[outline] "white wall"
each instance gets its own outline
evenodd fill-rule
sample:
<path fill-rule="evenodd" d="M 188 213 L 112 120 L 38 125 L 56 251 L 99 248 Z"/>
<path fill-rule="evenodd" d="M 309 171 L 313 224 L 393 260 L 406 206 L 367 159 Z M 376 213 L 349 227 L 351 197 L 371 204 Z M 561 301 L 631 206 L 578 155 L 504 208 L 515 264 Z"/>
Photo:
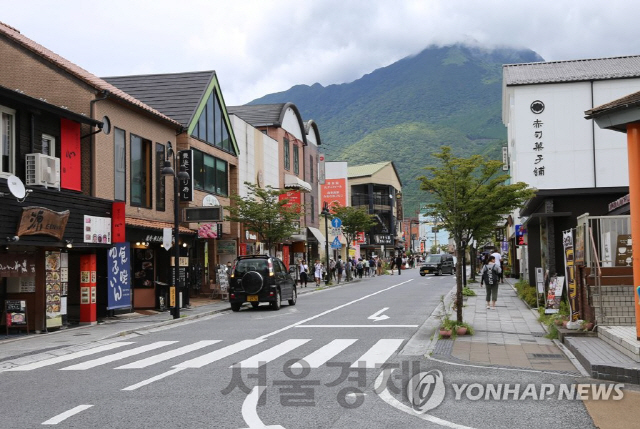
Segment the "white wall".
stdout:
<path fill-rule="evenodd" d="M 633 92 L 640 90 L 640 79 L 620 79 L 594 82 L 586 82 L 517 86 L 508 88 L 509 112 L 508 136 L 512 182 L 525 182 L 538 189 L 559 189 L 628 186 L 628 173 L 626 139 L 624 134 L 599 129 L 592 121 L 584 119 L 584 112 L 592 108 Z M 531 102 L 539 100 L 545 104 L 545 110 L 539 114 L 531 112 Z M 544 175 L 534 175 L 534 167 L 545 166 Z M 543 149 L 539 151 L 534 150 L 534 143 L 543 142 Z M 538 119 L 543 122 L 541 128 L 535 128 L 532 123 Z M 543 131 L 542 139 L 536 139 L 535 131 Z M 537 155 L 542 155 L 543 159 L 536 165 Z"/>
<path fill-rule="evenodd" d="M 296 137 L 299 141 L 304 141 L 304 130 L 300 128 L 297 116 L 292 108 L 287 108 L 282 123 L 282 128 L 288 132 Z"/>
<path fill-rule="evenodd" d="M 262 169 L 265 187 L 269 185 L 275 188 L 279 188 L 278 161 L 279 147 L 277 141 L 269 137 L 265 134 L 259 131 L 235 115 L 229 115 L 239 149 L 240 153 L 238 157 L 239 193 L 242 197 L 247 197 L 247 189 L 243 182 L 256 183 L 258 171 Z"/>

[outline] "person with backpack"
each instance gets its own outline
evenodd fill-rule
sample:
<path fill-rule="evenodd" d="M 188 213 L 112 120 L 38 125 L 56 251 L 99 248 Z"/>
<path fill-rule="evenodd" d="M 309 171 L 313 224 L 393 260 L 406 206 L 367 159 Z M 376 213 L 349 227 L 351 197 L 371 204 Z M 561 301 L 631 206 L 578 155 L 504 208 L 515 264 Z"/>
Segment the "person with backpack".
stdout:
<path fill-rule="evenodd" d="M 376 269 L 376 262 L 373 256 L 371 256 L 369 260 L 370 273 L 370 277 L 375 277 Z"/>
<path fill-rule="evenodd" d="M 336 264 L 336 274 L 337 284 L 340 284 L 341 279 L 344 268 L 343 262 L 341 258 L 341 255 L 338 255 L 338 258 Z"/>
<path fill-rule="evenodd" d="M 363 265 L 362 259 L 358 259 L 358 261 L 356 264 L 357 276 L 361 279 L 363 275 L 364 267 L 364 263 Z"/>
<path fill-rule="evenodd" d="M 486 287 L 486 295 L 487 309 L 491 308 L 495 311 L 495 305 L 497 300 L 498 288 L 501 269 L 499 265 L 495 263 L 495 257 L 490 254 L 487 264 L 483 266 L 481 273 L 481 284 L 484 283 Z M 490 301 L 492 304 L 490 307 Z"/>

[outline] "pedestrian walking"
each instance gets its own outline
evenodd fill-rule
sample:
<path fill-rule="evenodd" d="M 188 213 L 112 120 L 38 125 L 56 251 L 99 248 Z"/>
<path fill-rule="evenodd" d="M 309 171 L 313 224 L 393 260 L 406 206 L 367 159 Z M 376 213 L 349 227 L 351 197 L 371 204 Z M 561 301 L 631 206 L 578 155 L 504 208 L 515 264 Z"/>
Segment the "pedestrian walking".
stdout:
<path fill-rule="evenodd" d="M 499 268 L 500 266 L 500 274 L 499 279 L 500 277 L 500 283 L 503 283 L 502 263 L 502 256 L 498 250 L 497 249 L 490 255 L 495 257 L 495 263 Z"/>
<path fill-rule="evenodd" d="M 340 284 L 341 279 L 344 268 L 344 264 L 341 258 L 341 255 L 338 255 L 338 259 L 336 263 L 337 279 L 337 283 Z"/>
<path fill-rule="evenodd" d="M 398 271 L 398 275 L 401 275 L 401 271 L 403 267 L 402 268 L 403 263 L 403 259 L 401 255 L 399 253 L 395 259 L 395 264 L 397 267 Z"/>
<path fill-rule="evenodd" d="M 488 263 L 483 266 L 481 273 L 481 284 L 484 283 L 486 287 L 486 301 L 487 309 L 491 308 L 495 310 L 495 306 L 497 299 L 499 279 L 499 276 L 501 272 L 500 266 L 495 263 L 495 257 L 490 254 Z"/>
<path fill-rule="evenodd" d="M 318 288 L 320 286 L 321 278 L 322 280 L 323 267 L 322 263 L 318 260 L 316 260 L 314 267 L 314 274 L 316 285 Z"/>
<path fill-rule="evenodd" d="M 371 277 L 374 277 L 376 273 L 376 262 L 373 256 L 371 256 L 369 260 L 370 274 Z"/>
<path fill-rule="evenodd" d="M 367 277 L 370 275 L 369 264 L 369 260 L 365 258 L 362 262 L 363 266 L 364 276 Z"/>
<path fill-rule="evenodd" d="M 347 257 L 346 267 L 345 272 L 346 277 L 346 281 L 350 281 L 352 278 L 352 267 L 353 265 L 350 257 Z"/>
<path fill-rule="evenodd" d="M 307 287 L 308 279 L 309 268 L 305 260 L 300 260 L 299 268 L 300 276 L 299 283 L 300 281 L 301 288 L 304 283 L 304 287 Z"/>
<path fill-rule="evenodd" d="M 363 275 L 364 267 L 362 260 L 363 259 L 358 259 L 358 261 L 356 264 L 356 266 L 357 276 L 361 279 Z"/>
<path fill-rule="evenodd" d="M 329 276 L 330 280 L 333 280 L 335 277 L 336 264 L 333 258 L 331 258 L 329 264 Z"/>
<path fill-rule="evenodd" d="M 382 275 L 383 261 L 381 257 L 378 257 L 376 262 L 377 266 L 377 275 L 380 276 Z"/>

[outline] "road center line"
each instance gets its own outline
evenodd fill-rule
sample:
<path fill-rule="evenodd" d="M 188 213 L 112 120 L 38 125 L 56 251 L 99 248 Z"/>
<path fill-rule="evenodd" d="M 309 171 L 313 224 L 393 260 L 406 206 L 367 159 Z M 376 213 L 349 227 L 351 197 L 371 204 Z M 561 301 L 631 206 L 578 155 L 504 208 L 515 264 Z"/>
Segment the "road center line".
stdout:
<path fill-rule="evenodd" d="M 325 311 L 319 314 L 298 322 L 264 335 L 257 339 L 265 339 L 269 337 L 285 331 L 294 327 L 296 327 L 310 321 L 328 314 L 353 304 L 371 297 L 381 293 L 392 289 L 396 287 L 413 281 L 413 279 L 411 279 L 392 286 L 370 294 L 349 302 Z"/>
<path fill-rule="evenodd" d="M 92 407 L 94 405 L 80 405 L 51 418 L 46 421 L 41 424 L 43 425 L 56 425 L 61 422 L 87 409 Z"/>

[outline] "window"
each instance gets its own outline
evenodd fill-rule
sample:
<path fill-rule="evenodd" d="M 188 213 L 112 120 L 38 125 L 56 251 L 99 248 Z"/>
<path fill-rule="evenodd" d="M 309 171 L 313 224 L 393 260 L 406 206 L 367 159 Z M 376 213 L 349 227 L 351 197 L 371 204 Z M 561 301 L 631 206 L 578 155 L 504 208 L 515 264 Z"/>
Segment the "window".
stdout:
<path fill-rule="evenodd" d="M 314 179 L 314 163 L 313 156 L 310 155 L 309 160 L 310 181 L 313 185 Z"/>
<path fill-rule="evenodd" d="M 295 150 L 293 151 L 294 157 L 294 174 L 299 174 L 299 148 L 298 146 L 294 144 L 293 149 Z"/>
<path fill-rule="evenodd" d="M 126 143 L 125 135 L 125 131 L 121 129 L 115 128 L 114 137 L 114 200 L 119 201 L 126 201 L 126 151 L 125 147 Z"/>
<path fill-rule="evenodd" d="M 192 136 L 231 153 L 235 154 L 229 135 L 228 129 L 224 119 L 220 103 L 215 92 L 212 92 L 209 97 L 191 134 Z"/>
<path fill-rule="evenodd" d="M 14 154 L 16 142 L 15 129 L 15 111 L 4 107 L 0 105 L 0 113 L 1 117 L 0 128 L 0 134 L 2 139 L 0 147 L 1 168 L 0 173 L 11 174 L 15 173 L 15 163 Z"/>
<path fill-rule="evenodd" d="M 161 174 L 164 164 L 166 154 L 164 145 L 156 142 L 156 211 L 165 211 L 165 176 Z"/>
<path fill-rule="evenodd" d="M 197 150 L 194 150 L 193 162 L 194 172 L 194 186 L 195 188 L 225 196 L 228 196 L 228 166 L 226 162 Z"/>
<path fill-rule="evenodd" d="M 283 151 L 284 155 L 284 167 L 286 170 L 290 170 L 290 149 L 289 140 L 286 138 L 284 138 L 283 143 L 284 147 Z"/>
<path fill-rule="evenodd" d="M 151 146 L 151 142 L 131 133 L 130 138 L 130 150 L 131 166 L 130 170 L 131 192 L 131 205 L 140 207 L 151 208 L 151 188 L 152 174 L 151 163 L 152 157 Z"/>
<path fill-rule="evenodd" d="M 50 156 L 55 157 L 55 138 L 51 136 L 46 134 L 42 134 L 42 138 L 41 142 L 42 144 L 42 148 L 41 152 L 42 154 Z"/>

